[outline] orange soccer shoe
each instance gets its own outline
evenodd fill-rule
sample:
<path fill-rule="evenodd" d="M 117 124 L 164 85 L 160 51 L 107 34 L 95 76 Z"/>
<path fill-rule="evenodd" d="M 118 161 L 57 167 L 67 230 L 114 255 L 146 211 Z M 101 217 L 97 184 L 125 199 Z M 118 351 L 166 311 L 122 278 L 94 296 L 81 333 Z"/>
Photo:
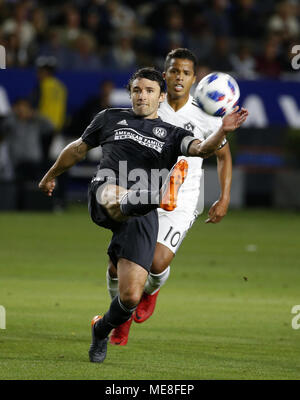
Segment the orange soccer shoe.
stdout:
<path fill-rule="evenodd" d="M 182 159 L 176 163 L 172 169 L 161 191 L 162 195 L 161 197 L 160 208 L 161 208 L 167 211 L 173 211 L 177 206 L 177 202 L 178 192 L 185 179 L 187 175 L 188 169 L 188 162 L 184 159 Z"/>
<path fill-rule="evenodd" d="M 129 320 L 117 327 L 113 329 L 109 340 L 110 344 L 115 345 L 125 346 L 127 344 L 128 340 L 129 332 L 131 324 L 133 320 L 132 316 Z"/>
<path fill-rule="evenodd" d="M 140 302 L 135 312 L 133 317 L 135 322 L 140 323 L 144 322 L 145 321 L 153 314 L 156 304 L 157 297 L 159 293 L 159 289 L 157 292 L 151 295 L 148 294 L 144 292 Z"/>

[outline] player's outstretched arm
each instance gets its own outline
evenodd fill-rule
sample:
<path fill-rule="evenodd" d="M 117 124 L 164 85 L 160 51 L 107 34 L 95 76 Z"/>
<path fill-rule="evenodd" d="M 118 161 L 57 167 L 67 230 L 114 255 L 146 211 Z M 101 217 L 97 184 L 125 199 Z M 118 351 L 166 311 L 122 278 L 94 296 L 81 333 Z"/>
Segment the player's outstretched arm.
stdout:
<path fill-rule="evenodd" d="M 87 153 L 91 149 L 81 138 L 66 146 L 62 151 L 53 165 L 43 177 L 39 184 L 39 188 L 49 196 L 52 196 L 52 193 L 55 187 L 55 178 L 60 175 L 67 170 L 77 163 L 84 159 Z"/>
<path fill-rule="evenodd" d="M 248 115 L 248 111 L 243 108 L 239 111 L 237 106 L 233 111 L 233 112 L 224 117 L 223 119 L 221 128 L 216 132 L 203 141 L 198 140 L 194 140 L 190 145 L 188 151 L 188 156 L 198 156 L 204 158 L 211 156 L 220 145 L 225 138 L 228 133 L 233 131 L 241 126 L 245 121 Z"/>

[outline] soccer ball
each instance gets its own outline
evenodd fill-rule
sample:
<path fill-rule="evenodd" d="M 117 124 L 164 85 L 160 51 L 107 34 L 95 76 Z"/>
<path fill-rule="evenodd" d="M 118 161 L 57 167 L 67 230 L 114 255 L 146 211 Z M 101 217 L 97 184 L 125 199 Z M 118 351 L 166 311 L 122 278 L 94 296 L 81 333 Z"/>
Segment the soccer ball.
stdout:
<path fill-rule="evenodd" d="M 198 106 L 208 114 L 214 116 L 222 117 L 230 113 L 237 105 L 240 94 L 239 86 L 234 78 L 228 74 L 220 72 L 213 72 L 203 78 L 196 87 L 194 97 Z"/>

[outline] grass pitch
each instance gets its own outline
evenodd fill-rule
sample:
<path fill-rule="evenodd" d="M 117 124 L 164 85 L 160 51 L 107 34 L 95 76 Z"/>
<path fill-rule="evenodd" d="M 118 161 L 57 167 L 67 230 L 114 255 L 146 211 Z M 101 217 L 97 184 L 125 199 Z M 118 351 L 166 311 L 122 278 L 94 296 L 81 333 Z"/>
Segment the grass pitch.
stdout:
<path fill-rule="evenodd" d="M 128 345 L 123 347 L 109 346 L 107 358 L 103 365 L 92 364 L 87 360 L 90 341 L 90 321 L 93 316 L 106 311 L 110 303 L 106 288 L 105 274 L 107 262 L 106 250 L 111 232 L 99 228 L 91 222 L 85 208 L 73 208 L 61 215 L 42 213 L 0 213 L 0 304 L 6 308 L 6 330 L 0 330 L 0 379 L 174 379 L 300 379 L 300 330 L 292 329 L 292 307 L 300 302 L 300 259 L 299 240 L 300 214 L 262 210 L 242 211 L 231 211 L 219 225 L 204 224 L 205 214 L 199 218 L 186 238 L 172 265 L 170 278 L 158 297 L 158 306 L 152 318 L 140 325 L 133 323 Z"/>

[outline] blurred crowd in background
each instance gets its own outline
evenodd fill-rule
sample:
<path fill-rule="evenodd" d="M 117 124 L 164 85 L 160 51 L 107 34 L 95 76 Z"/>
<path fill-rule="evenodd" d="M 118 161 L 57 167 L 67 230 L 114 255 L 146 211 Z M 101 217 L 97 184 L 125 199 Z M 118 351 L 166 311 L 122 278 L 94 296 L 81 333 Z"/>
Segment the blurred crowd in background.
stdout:
<path fill-rule="evenodd" d="M 24 67 L 34 65 L 37 56 L 56 56 L 59 69 L 90 70 L 97 70 L 102 67 L 125 70 L 147 65 L 155 65 L 162 69 L 165 55 L 172 49 L 178 47 L 186 47 L 192 50 L 203 64 L 208 64 L 213 70 L 232 71 L 241 78 L 252 79 L 258 76 L 277 78 L 283 74 L 295 72 L 291 69 L 292 46 L 300 43 L 300 4 L 298 0 L 179 0 L 175 1 L 161 0 L 77 0 L 63 2 L 58 0 L 5 0 L 0 0 L 0 43 L 6 47 L 8 67 Z"/>
<path fill-rule="evenodd" d="M 300 43 L 300 2 L 296 0 L 209 0 L 155 0 L 75 0 L 68 2 L 53 0 L 0 0 L 0 44 L 6 49 L 6 68 L 31 68 L 36 71 L 37 85 L 26 98 L 19 98 L 11 105 L 4 88 L 0 86 L 0 209 L 14 208 L 25 209 L 32 204 L 38 181 L 57 156 L 68 138 L 79 137 L 96 113 L 111 106 L 111 95 L 114 89 L 114 80 L 103 80 L 96 95 L 91 97 L 71 115 L 67 114 L 68 91 L 65 85 L 57 76 L 58 71 L 98 72 L 103 70 L 132 71 L 141 66 L 154 66 L 163 71 L 166 54 L 174 48 L 186 47 L 193 51 L 199 60 L 198 81 L 212 70 L 227 71 L 239 79 L 255 80 L 259 78 L 268 79 L 299 80 L 299 71 L 291 67 L 292 47 Z M 58 207 L 64 208 L 66 201 L 66 173 L 59 180 L 55 198 Z"/>

